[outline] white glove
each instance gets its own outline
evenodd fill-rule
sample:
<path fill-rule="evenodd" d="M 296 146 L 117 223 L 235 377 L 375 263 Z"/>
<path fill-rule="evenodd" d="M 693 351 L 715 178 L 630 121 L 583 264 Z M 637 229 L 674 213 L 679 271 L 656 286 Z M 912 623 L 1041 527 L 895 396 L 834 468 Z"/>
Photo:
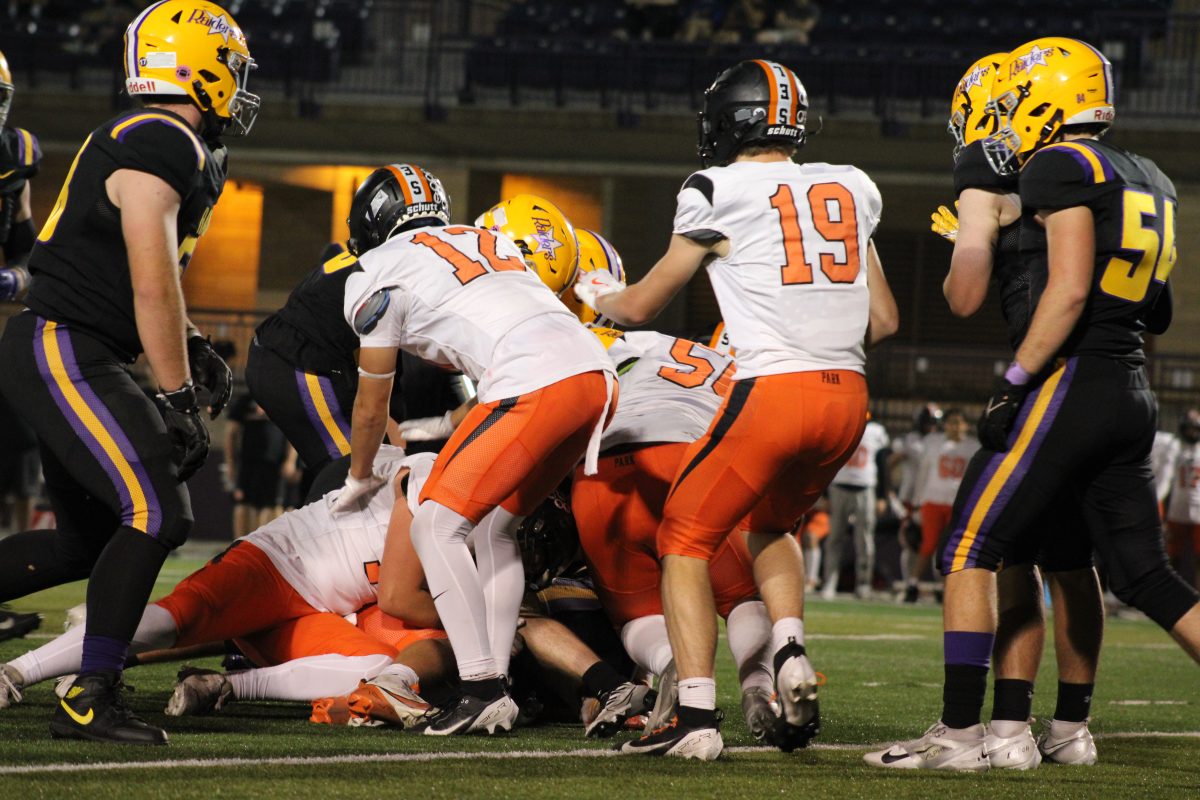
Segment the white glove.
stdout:
<path fill-rule="evenodd" d="M 456 427 L 452 420 L 452 412 L 448 411 L 440 417 L 428 417 L 411 419 L 398 423 L 398 428 L 406 442 L 431 441 L 447 439 L 452 435 Z"/>
<path fill-rule="evenodd" d="M 330 510 L 335 513 L 341 513 L 353 510 L 360 500 L 372 494 L 386 484 L 386 479 L 373 472 L 370 476 L 364 479 L 359 479 L 351 475 L 347 475 L 346 481 L 342 489 L 333 499 Z"/>
<path fill-rule="evenodd" d="M 576 297 L 583 303 L 596 310 L 596 301 L 601 297 L 622 291 L 626 286 L 605 269 L 598 269 L 585 273 L 579 273 L 573 287 Z"/>

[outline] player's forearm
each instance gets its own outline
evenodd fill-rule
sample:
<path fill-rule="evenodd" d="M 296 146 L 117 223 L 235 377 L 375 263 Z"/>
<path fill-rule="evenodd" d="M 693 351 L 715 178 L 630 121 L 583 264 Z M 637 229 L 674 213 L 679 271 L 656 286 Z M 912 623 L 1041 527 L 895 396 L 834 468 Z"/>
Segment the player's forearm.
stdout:
<path fill-rule="evenodd" d="M 153 280 L 147 280 L 134 287 L 134 303 L 136 327 L 148 362 L 158 384 L 162 389 L 170 391 L 180 388 L 190 377 L 186 352 L 185 327 L 186 318 L 182 290 L 179 284 L 174 263 L 164 258 L 160 266 L 152 271 L 157 275 Z"/>
<path fill-rule="evenodd" d="M 1039 373 L 1057 354 L 1074 329 L 1086 305 L 1087 293 L 1074 288 L 1056 286 L 1052 283 L 1048 286 L 1038 304 L 1027 334 L 1017 352 L 1015 360 L 1025 371 L 1032 375 Z"/>
<path fill-rule="evenodd" d="M 635 283 L 622 291 L 604 296 L 597 300 L 597 311 L 602 315 L 608 317 L 621 325 L 638 326 L 648 323 L 658 315 L 670 299 L 663 301 L 645 288 L 641 283 Z"/>
<path fill-rule="evenodd" d="M 360 377 L 358 391 L 353 409 L 351 427 L 351 461 L 350 474 L 359 479 L 365 479 L 371 475 L 373 463 L 387 428 L 388 414 L 387 398 L 390 394 L 392 378 L 383 379 Z M 387 384 L 385 389 L 377 384 Z"/>
<path fill-rule="evenodd" d="M 943 292 L 952 313 L 959 318 L 967 318 L 975 314 L 982 306 L 986 296 L 992 268 L 992 248 L 961 241 L 956 242 L 950 269 L 943 284 Z"/>
<path fill-rule="evenodd" d="M 868 288 L 870 293 L 868 326 L 866 336 L 866 346 L 871 347 L 896 333 L 899 326 L 899 312 L 893 294 L 887 281 L 874 243 L 870 240 L 868 248 Z"/>

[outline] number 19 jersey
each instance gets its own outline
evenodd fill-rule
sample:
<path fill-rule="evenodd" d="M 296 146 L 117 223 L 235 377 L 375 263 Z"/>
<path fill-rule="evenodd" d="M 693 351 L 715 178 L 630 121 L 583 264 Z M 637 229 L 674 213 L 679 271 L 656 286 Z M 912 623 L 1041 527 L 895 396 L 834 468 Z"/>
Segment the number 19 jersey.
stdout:
<path fill-rule="evenodd" d="M 870 311 L 865 256 L 881 213 L 881 197 L 874 183 L 856 167 L 821 163 L 799 164 L 788 162 L 738 162 L 697 172 L 687 179 L 679 194 L 673 233 L 702 241 L 720 237 L 729 241 L 729 254 L 710 263 L 708 272 L 737 358 L 736 380 L 764 375 L 832 369 L 863 371 L 865 335 Z"/>
<path fill-rule="evenodd" d="M 359 334 L 361 347 L 399 347 L 433 363 L 451 365 L 475 381 L 481 404 L 517 396 L 590 371 L 614 372 L 612 363 L 599 340 L 580 325 L 576 318 L 525 264 L 521 251 L 512 241 L 483 229 L 464 226 L 422 228 L 402 233 L 360 258 L 361 271 L 353 273 L 346 281 L 344 312 L 348 323 Z"/>

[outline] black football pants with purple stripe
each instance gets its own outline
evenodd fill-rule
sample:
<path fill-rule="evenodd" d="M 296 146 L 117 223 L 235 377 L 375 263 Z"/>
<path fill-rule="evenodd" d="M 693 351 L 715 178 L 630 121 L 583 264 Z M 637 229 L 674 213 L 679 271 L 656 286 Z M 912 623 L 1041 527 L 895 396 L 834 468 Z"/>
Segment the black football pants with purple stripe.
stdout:
<path fill-rule="evenodd" d="M 25 311 L 9 321 L 0 343 L 0 388 L 11 406 L 37 433 L 47 490 L 56 518 L 56 529 L 23 532 L 0 541 L 0 602 L 67 582 L 89 578 L 87 633 L 129 642 L 168 552 L 185 541 L 193 523 L 187 487 L 179 482 L 165 425 L 154 403 L 137 386 L 120 357 L 111 348 L 83 332 Z"/>
<path fill-rule="evenodd" d="M 949 532 L 940 556 L 942 574 L 973 568 L 998 569 L 1002 563 L 1020 563 L 1038 549 L 1054 563 L 1077 558 L 1078 525 L 1082 524 L 1107 568 L 1112 592 L 1168 630 L 1199 600 L 1200 596 L 1169 567 L 1149 458 L 1157 423 L 1157 405 L 1142 369 L 1114 359 L 1080 355 L 1066 360 L 1026 397 L 1004 453 L 980 449 L 969 464 L 957 496 Z"/>

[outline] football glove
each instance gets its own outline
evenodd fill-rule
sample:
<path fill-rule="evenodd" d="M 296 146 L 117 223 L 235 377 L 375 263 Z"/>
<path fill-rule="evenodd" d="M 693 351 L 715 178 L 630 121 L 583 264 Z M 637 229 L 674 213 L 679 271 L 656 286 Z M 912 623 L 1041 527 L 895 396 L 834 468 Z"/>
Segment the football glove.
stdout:
<path fill-rule="evenodd" d="M 959 220 L 955 213 L 943 204 L 931 216 L 931 230 L 951 243 L 955 243 L 959 228 Z M 954 208 L 958 211 L 958 202 L 955 200 Z"/>
<path fill-rule="evenodd" d="M 210 442 L 208 430 L 200 417 L 200 409 L 193 384 L 189 379 L 181 388 L 171 392 L 159 392 L 156 396 L 156 402 L 165 424 L 173 447 L 172 459 L 177 466 L 179 483 L 185 482 L 203 466 L 208 454 Z"/>
<path fill-rule="evenodd" d="M 398 427 L 406 442 L 436 441 L 449 438 L 453 433 L 456 427 L 452 420 L 452 411 L 447 411 L 444 415 L 437 417 L 427 417 L 411 419 L 398 423 Z"/>
<path fill-rule="evenodd" d="M 8 268 L 0 269 L 0 301 L 15 301 L 21 299 L 29 283 L 29 273 L 23 267 L 16 266 Z"/>
<path fill-rule="evenodd" d="M 1019 413 L 1022 404 L 1031 389 L 1028 384 L 1020 385 L 1014 384 L 1002 376 L 997 382 L 995 390 L 989 399 L 977 425 L 978 438 L 983 447 L 998 452 L 1008 451 L 1008 436 Z"/>
<path fill-rule="evenodd" d="M 600 297 L 622 291 L 626 287 L 623 283 L 606 270 L 598 269 L 588 272 L 579 274 L 574 284 L 574 291 L 576 296 L 580 301 L 599 312 L 595 304 Z"/>
<path fill-rule="evenodd" d="M 335 513 L 340 513 L 354 510 L 360 500 L 371 496 L 386 483 L 386 479 L 373 471 L 366 479 L 360 479 L 348 474 L 343 488 L 333 499 L 330 510 Z"/>
<path fill-rule="evenodd" d="M 216 352 L 208 338 L 195 334 L 187 339 L 187 349 L 192 381 L 208 394 L 208 411 L 211 419 L 215 419 L 224 408 L 230 399 L 232 388 L 232 373 L 228 365 Z"/>

